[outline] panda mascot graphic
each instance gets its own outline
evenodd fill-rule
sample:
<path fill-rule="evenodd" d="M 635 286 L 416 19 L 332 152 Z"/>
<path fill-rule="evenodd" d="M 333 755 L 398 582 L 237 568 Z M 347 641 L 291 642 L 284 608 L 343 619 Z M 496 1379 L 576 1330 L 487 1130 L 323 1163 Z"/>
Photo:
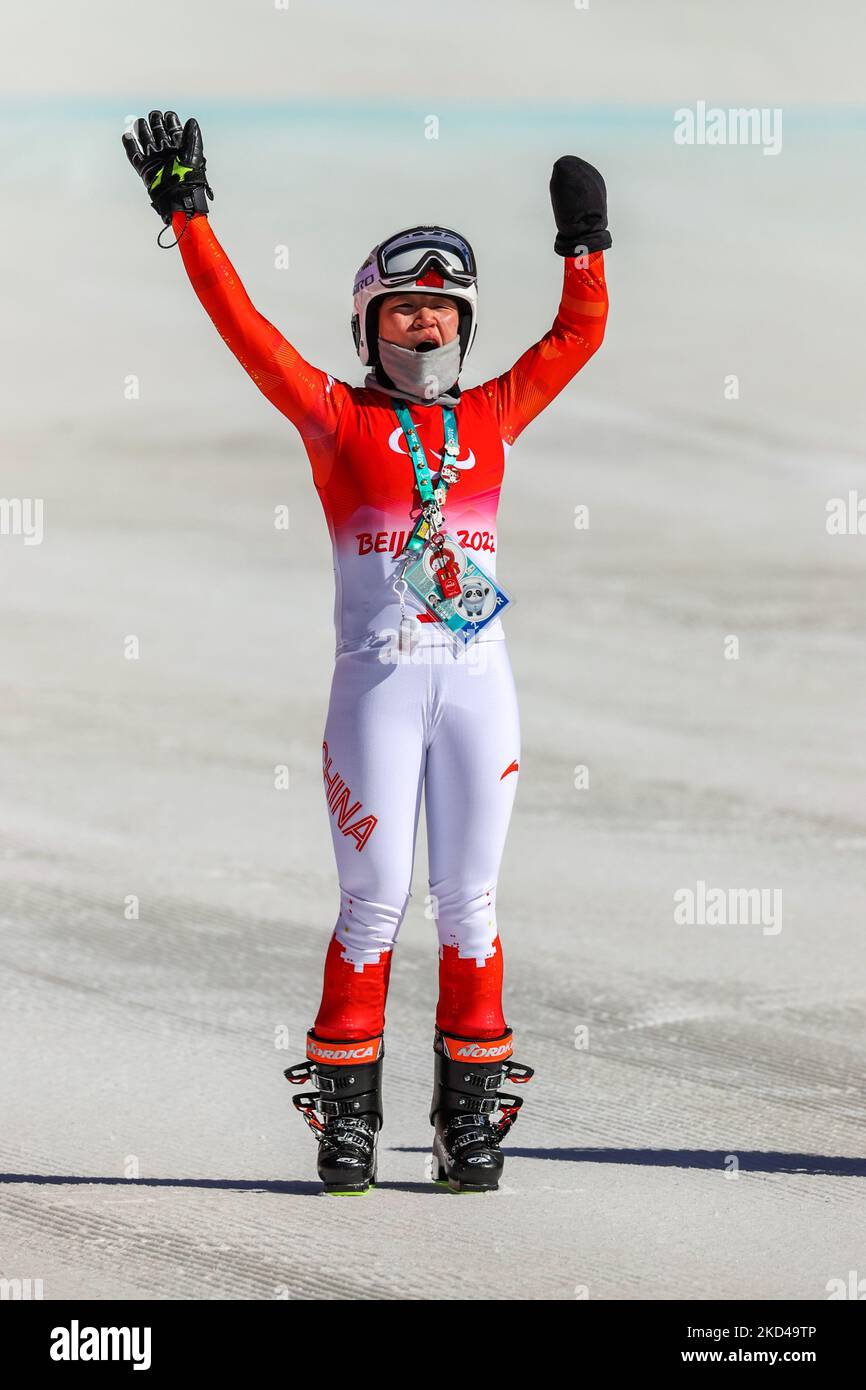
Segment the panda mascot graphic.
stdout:
<path fill-rule="evenodd" d="M 492 592 L 492 588 L 480 576 L 463 584 L 461 594 L 455 605 L 456 610 L 463 616 L 471 619 L 484 617 L 488 599 Z"/>

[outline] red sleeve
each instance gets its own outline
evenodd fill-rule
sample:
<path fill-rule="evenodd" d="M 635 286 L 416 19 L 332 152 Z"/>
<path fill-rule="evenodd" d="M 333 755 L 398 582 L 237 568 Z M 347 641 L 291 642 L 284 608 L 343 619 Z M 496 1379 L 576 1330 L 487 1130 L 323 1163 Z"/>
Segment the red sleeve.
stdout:
<path fill-rule="evenodd" d="M 604 275 L 603 251 L 589 253 L 587 268 L 579 269 L 576 258 L 564 258 L 564 284 L 558 312 L 551 329 L 540 341 L 526 351 L 508 372 L 484 384 L 483 389 L 493 402 L 503 440 L 510 445 L 527 425 L 547 406 L 598 349 L 604 337 L 608 307 L 608 298 Z"/>
<path fill-rule="evenodd" d="M 179 249 L 188 275 L 197 296 L 230 350 L 263 394 L 296 426 L 307 444 L 321 443 L 336 431 L 338 417 L 349 388 L 304 360 L 279 331 L 256 310 L 204 214 L 192 217 L 182 235 L 185 213 L 177 212 L 172 223 L 176 235 L 180 236 Z"/>

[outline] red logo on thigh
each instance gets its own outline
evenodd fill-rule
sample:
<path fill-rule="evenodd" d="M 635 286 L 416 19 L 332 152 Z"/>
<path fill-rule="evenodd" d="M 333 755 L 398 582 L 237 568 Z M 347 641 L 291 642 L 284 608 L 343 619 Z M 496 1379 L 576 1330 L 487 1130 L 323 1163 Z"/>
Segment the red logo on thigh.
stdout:
<path fill-rule="evenodd" d="M 350 805 L 351 795 L 350 789 L 338 772 L 332 770 L 332 760 L 329 755 L 327 742 L 323 740 L 323 774 L 326 791 L 326 800 L 331 813 L 343 835 L 356 839 L 356 847 L 359 852 L 363 849 L 378 821 L 376 816 L 363 813 L 362 802 L 356 801 Z"/>

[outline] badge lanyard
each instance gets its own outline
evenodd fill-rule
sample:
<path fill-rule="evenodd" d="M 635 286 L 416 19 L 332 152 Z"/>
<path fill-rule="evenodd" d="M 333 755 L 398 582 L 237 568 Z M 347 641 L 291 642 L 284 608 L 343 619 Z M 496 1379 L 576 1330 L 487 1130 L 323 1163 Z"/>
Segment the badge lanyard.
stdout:
<path fill-rule="evenodd" d="M 444 524 L 443 508 L 449 487 L 459 480 L 460 473 L 454 462 L 460 453 L 455 412 L 449 407 L 442 406 L 444 434 L 444 457 L 438 484 L 434 487 L 425 452 L 405 401 L 396 399 L 394 409 L 406 440 L 414 471 L 422 506 L 422 513 L 415 525 L 407 543 L 403 566 L 393 586 L 399 597 L 401 609 L 400 638 L 400 652 L 407 650 L 411 640 L 411 625 L 407 619 L 404 600 L 407 586 L 404 576 L 408 563 L 429 544 L 442 548 L 442 536 Z"/>
<path fill-rule="evenodd" d="M 413 552 L 421 552 L 428 540 L 442 529 L 442 509 L 449 486 L 459 480 L 459 470 L 453 465 L 459 453 L 458 436 L 455 413 L 450 407 L 442 407 L 444 434 L 444 452 L 446 456 L 440 474 L 439 485 L 434 489 L 426 455 L 405 401 L 396 401 L 395 412 L 405 436 L 417 483 L 422 505 L 422 513 L 409 539 L 407 549 Z"/>
<path fill-rule="evenodd" d="M 401 659 L 410 653 L 419 630 L 406 613 L 405 595 L 410 589 L 450 640 L 458 656 L 487 629 L 513 600 L 506 590 L 473 559 L 445 529 L 443 510 L 449 487 L 460 479 L 460 469 L 456 462 L 459 450 L 455 412 L 443 407 L 444 449 L 438 484 L 434 487 L 425 454 L 405 401 L 395 401 L 395 410 L 409 449 L 423 510 L 402 553 L 403 565 L 392 585 L 399 597 L 401 613 L 398 648 Z"/>

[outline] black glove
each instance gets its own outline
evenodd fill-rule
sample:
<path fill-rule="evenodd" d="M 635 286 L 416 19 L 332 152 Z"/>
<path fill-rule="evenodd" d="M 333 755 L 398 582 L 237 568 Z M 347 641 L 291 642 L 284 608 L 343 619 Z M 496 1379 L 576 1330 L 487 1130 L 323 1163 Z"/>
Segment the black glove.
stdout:
<path fill-rule="evenodd" d="M 550 184 L 551 201 L 558 232 L 554 246 L 555 251 L 565 258 L 588 252 L 608 249 L 613 244 L 607 228 L 607 211 L 606 188 L 603 176 L 590 164 L 577 156 L 563 156 L 554 163 Z"/>
<path fill-rule="evenodd" d="M 213 199 L 213 193 L 206 179 L 206 166 L 200 129 L 195 118 L 190 117 L 182 128 L 176 112 L 155 110 L 148 117 L 136 120 L 133 127 L 134 134 L 123 134 L 122 142 L 130 162 L 141 177 L 151 197 L 151 204 L 167 226 L 174 212 L 181 209 L 187 213 L 187 222 L 194 212 L 208 213 L 207 198 Z"/>

